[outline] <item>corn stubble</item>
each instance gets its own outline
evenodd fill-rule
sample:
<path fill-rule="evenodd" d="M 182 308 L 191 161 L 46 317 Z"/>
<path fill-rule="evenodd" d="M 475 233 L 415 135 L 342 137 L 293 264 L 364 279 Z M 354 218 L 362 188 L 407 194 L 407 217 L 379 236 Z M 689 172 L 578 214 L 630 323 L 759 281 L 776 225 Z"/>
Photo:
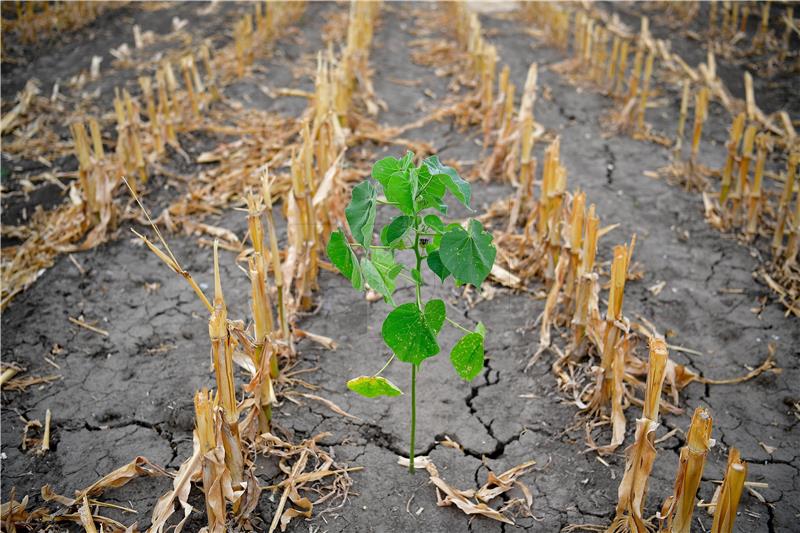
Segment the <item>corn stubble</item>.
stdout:
<path fill-rule="evenodd" d="M 797 135 L 789 115 L 784 110 L 768 115 L 757 106 L 752 76 L 746 71 L 744 75 L 744 99 L 735 99 L 717 74 L 715 52 L 724 56 L 772 53 L 767 69 L 772 74 L 785 68 L 794 25 L 791 8 L 787 8 L 781 21 L 785 28 L 782 40 L 769 28 L 770 12 L 768 3 L 761 6 L 759 27 L 747 49 L 738 50 L 745 34 L 743 25 L 751 14 L 749 6 L 743 6 L 740 15 L 738 3 L 723 3 L 719 18 L 716 1 L 711 4 L 708 35 L 711 40 L 706 62 L 693 69 L 677 53 L 670 51 L 669 43 L 650 35 L 648 18 L 642 16 L 640 31 L 634 35 L 614 16 L 610 16 L 594 5 L 529 2 L 523 11 L 539 27 L 545 41 L 564 50 L 572 49 L 572 57 L 552 68 L 568 76 L 572 82 L 590 86 L 616 99 L 619 106 L 608 115 L 608 125 L 615 131 L 667 146 L 672 146 L 673 163 L 660 172 L 703 194 L 707 220 L 721 230 L 740 229 L 743 240 L 755 241 L 761 236 L 772 237 L 773 258 L 763 263 L 758 273 L 790 313 L 800 317 L 800 272 L 797 267 L 797 238 L 781 247 L 786 220 L 793 217 L 785 207 L 793 190 L 791 163 L 786 174 L 777 176 L 765 169 L 769 160 L 779 154 L 791 161 L 797 151 Z M 682 87 L 676 139 L 672 141 L 650 130 L 645 121 L 645 114 L 651 94 L 651 77 L 670 81 Z M 711 102 L 719 102 L 734 118 L 725 166 L 719 171 L 700 164 L 703 130 Z M 683 158 L 685 129 L 691 102 L 694 113 L 687 160 Z M 764 180 L 776 178 L 784 183 L 784 192 L 776 203 Z M 722 175 L 719 195 L 710 194 L 711 178 Z M 667 12 L 681 14 L 692 6 L 668 5 Z M 754 151 L 755 170 L 751 181 L 750 175 Z"/>
<path fill-rule="evenodd" d="M 706 409 L 699 407 L 694 412 L 686 439 L 686 444 L 680 451 L 678 467 L 673 494 L 667 499 L 662 507 L 661 516 L 666 518 L 666 522 L 662 521 L 662 530 L 671 533 L 690 533 L 693 513 L 696 503 L 696 496 L 701 480 L 708 451 L 715 443 L 711 437 L 712 417 Z"/>
<path fill-rule="evenodd" d="M 539 196 L 535 197 L 527 179 L 518 178 L 517 194 L 492 205 L 483 220 L 508 218 L 507 228 L 496 237 L 499 258 L 523 285 L 532 278 L 542 278 L 546 281 L 545 306 L 541 319 L 540 343 L 530 365 L 549 349 L 560 354 L 552 366 L 561 387 L 581 410 L 588 447 L 600 454 L 613 453 L 625 437 L 625 408 L 631 404 L 643 405 L 644 416 L 638 420 L 634 443 L 627 450 L 628 462 L 620 488 L 615 520 L 610 526 L 579 526 L 601 531 L 656 531 L 659 527 L 644 515 L 648 478 L 656 455 L 655 444 L 658 408 L 679 414 L 678 392 L 693 381 L 712 383 L 739 383 L 773 367 L 772 350 L 762 366 L 745 376 L 724 380 L 712 380 L 699 376 L 687 368 L 669 360 L 665 343 L 647 324 L 631 323 L 623 314 L 625 281 L 638 275 L 631 266 L 635 243 L 615 246 L 611 264 L 607 311 L 604 318 L 599 309 L 602 270 L 596 266 L 597 240 L 610 229 L 602 230 L 593 204 L 588 207 L 585 192 L 566 192 L 566 173 L 561 162 L 558 138 L 546 149 Z M 663 506 L 664 531 L 685 531 L 691 520 L 707 450 L 712 445 L 710 416 L 703 410 L 697 410 L 679 464 L 674 494 Z M 654 55 L 643 53 L 634 66 L 628 89 L 629 107 L 638 111 L 636 129 L 642 130 Z M 602 46 L 610 40 L 597 31 L 589 19 L 578 14 L 575 64 L 589 65 L 588 58 L 609 57 L 596 49 L 598 41 Z M 627 62 L 625 42 L 619 34 L 605 69 L 590 70 L 594 83 L 607 85 L 609 91 L 616 92 Z M 696 96 L 696 110 L 690 149 L 696 162 L 710 92 L 702 87 Z M 567 326 L 573 331 L 571 341 L 564 351 L 551 341 L 553 326 Z M 763 136 L 757 144 L 755 185 L 763 174 L 763 159 L 770 146 Z M 649 366 L 633 353 L 641 335 L 649 339 L 651 354 Z M 746 195 L 748 220 L 762 209 L 757 187 Z M 691 86 L 685 82 L 682 116 L 676 150 L 680 151 Z M 611 442 L 603 446 L 594 442 L 593 430 L 611 425 Z M 599 365 L 593 370 L 583 362 L 592 361 L 599 356 Z M 637 399 L 634 391 L 645 389 L 645 400 Z M 662 397 L 662 384 L 666 382 L 665 393 L 671 394 L 671 402 Z M 551 5 L 536 7 L 555 16 Z M 641 67 L 644 71 L 643 89 L 638 85 Z M 699 174 L 706 171 L 695 162 L 694 168 Z M 502 128 L 495 139 L 502 140 Z M 549 32 L 552 38 L 564 39 Z"/>
<path fill-rule="evenodd" d="M 116 89 L 112 114 L 115 124 L 111 125 L 76 109 L 71 120 L 72 150 L 78 161 L 78 179 L 69 189 L 68 202 L 46 213 L 38 208 L 27 225 L 12 229 L 7 234 L 23 241 L 20 245 L 5 249 L 2 264 L 2 298 L 0 308 L 5 308 L 13 297 L 34 283 L 45 269 L 51 267 L 58 254 L 91 249 L 106 241 L 122 220 L 136 216 L 119 207 L 119 194 L 123 193 L 122 176 L 135 188 L 145 186 L 150 168 L 163 171 L 158 162 L 166 157 L 168 146 L 185 155 L 180 145 L 178 134 L 201 131 L 224 134 L 230 129 L 219 125 L 228 123 L 236 113 L 240 122 L 250 122 L 234 131 L 238 133 L 254 130 L 265 137 L 259 140 L 259 146 L 283 143 L 292 133 L 273 116 L 262 115 L 258 121 L 239 110 L 216 107 L 211 104 L 219 101 L 219 88 L 237 80 L 236 42 L 212 52 L 205 43 L 184 53 L 176 63 L 167 56 L 154 66 L 155 77 L 141 76 L 138 80 L 142 93 L 139 99 L 124 89 Z M 268 52 L 269 46 L 304 10 L 304 2 L 278 2 L 255 6 L 270 23 L 261 23 L 250 42 L 249 58 Z M 39 97 L 36 85 L 29 82 L 12 112 L 3 116 L 2 130 L 4 134 L 18 131 L 35 117 L 33 111 L 41 109 L 57 116 L 63 115 L 47 98 Z M 74 2 L 54 7 L 56 19 L 47 15 L 48 3 L 42 3 L 44 15 L 31 1 L 28 8 L 34 17 L 53 21 L 72 13 L 85 22 L 106 6 L 99 2 Z M 42 138 L 32 141 L 25 137 L 8 148 L 35 159 L 59 146 L 58 137 L 48 128 L 38 126 Z M 207 214 L 209 207 L 200 207 L 194 192 L 179 201 L 164 215 L 166 226 L 176 229 L 174 220 L 198 210 Z M 264 135 L 264 122 L 277 122 L 279 127 L 267 129 L 271 134 Z M 103 128 L 113 130 L 110 143 L 103 138 Z M 239 181 L 244 174 L 224 168 Z M 212 189 L 203 193 L 215 192 L 226 202 L 230 197 Z M 109 144 L 116 147 L 113 151 L 104 148 Z M 237 25 L 237 35 L 244 30 Z"/>
<path fill-rule="evenodd" d="M 351 483 L 348 473 L 354 470 L 337 466 L 333 459 L 318 448 L 314 439 L 295 445 L 281 440 L 270 433 L 272 408 L 281 389 L 303 382 L 282 373 L 277 360 L 294 358 L 294 335 L 301 335 L 332 349 L 335 345 L 329 338 L 293 329 L 296 311 L 310 308 L 319 270 L 318 249 L 336 223 L 343 218 L 344 183 L 337 179 L 346 136 L 342 121 L 349 120 L 352 96 L 369 97 L 363 92 L 369 39 L 363 39 L 379 10 L 375 3 L 357 3 L 351 10 L 351 35 L 343 59 L 320 60 L 315 98 L 300 129 L 279 131 L 279 140 L 300 133 L 300 142 L 286 149 L 273 148 L 270 163 L 290 155 L 292 171 L 287 179 L 259 171 L 261 195 L 247 194 L 248 226 L 253 249 L 242 253 L 251 279 L 253 330 L 245 329 L 242 322 L 228 319 L 219 271 L 218 242 L 214 247 L 215 295 L 213 304 L 175 257 L 145 210 L 146 219 L 154 227 L 159 246 L 139 235 L 151 251 L 190 285 L 210 313 L 209 328 L 212 358 L 217 385 L 216 392 L 199 391 L 195 399 L 197 422 L 194 453 L 181 467 L 170 492 L 161 497 L 153 513 L 153 531 L 162 531 L 179 503 L 184 512 L 178 530 L 193 511 L 188 501 L 192 481 L 201 482 L 206 501 L 209 531 L 226 531 L 231 523 L 249 524 L 261 491 L 252 471 L 258 455 L 279 456 L 289 483 L 271 487 L 284 493 L 271 528 L 285 528 L 295 516 L 310 516 L 314 505 L 342 497 L 343 503 Z M 268 14 L 281 7 L 256 8 L 256 28 L 251 33 L 241 23 L 237 30 L 245 35 L 234 42 L 239 64 L 227 61 L 227 54 L 210 59 L 207 46 L 199 52 L 207 73 L 206 83 L 202 82 L 195 60 L 186 56 L 180 64 L 186 91 L 181 93 L 172 65 L 165 61 L 157 72 L 155 91 L 152 82 L 140 78 L 149 124 L 140 125 L 138 104 L 127 92 L 119 93 L 115 105 L 119 139 L 113 161 L 120 165 L 113 175 L 134 175 L 138 178 L 127 182 L 137 200 L 136 189 L 146 184 L 144 153 L 161 153 L 164 143 L 177 143 L 177 132 L 202 129 L 228 133 L 212 123 L 222 123 L 211 107 L 219 84 L 235 78 L 230 64 L 243 71 L 252 60 L 251 50 L 265 41 L 263 33 L 270 25 Z M 104 153 L 101 140 L 90 140 L 76 125 L 74 130 L 80 157 L 83 188 L 90 193 L 86 198 L 95 198 Z M 226 203 L 227 188 L 242 186 L 243 170 L 224 166 L 211 189 L 193 198 L 219 198 Z M 288 250 L 279 251 L 272 206 L 278 194 L 283 195 L 290 232 Z M 195 208 L 207 212 L 196 200 L 169 208 L 159 221 L 174 229 L 176 219 L 185 219 Z M 249 370 L 252 379 L 244 386 L 245 399 L 238 401 L 234 377 L 234 363 Z M 194 227 L 230 241 L 228 231 L 194 222 Z M 111 201 L 101 205 L 85 202 L 87 215 L 101 218 L 103 205 L 115 207 Z M 102 518 L 82 510 L 81 521 L 86 524 L 104 523 Z M 344 413 L 337 406 L 315 395 L 299 395 L 324 402 L 333 410 Z M 300 494 L 311 490 L 320 495 L 315 502 Z M 302 4 L 294 3 L 285 9 L 295 16 Z M 264 245 L 263 215 L 266 221 L 269 246 Z M 90 129 L 94 136 L 100 131 L 93 120 Z M 291 19 L 286 16 L 271 23 L 284 24 Z M 234 354 L 239 350 L 248 357 L 243 361 Z M 263 132 L 263 120 L 254 131 Z M 276 302 L 277 321 L 271 303 Z M 268 278 L 271 271 L 274 287 Z"/>

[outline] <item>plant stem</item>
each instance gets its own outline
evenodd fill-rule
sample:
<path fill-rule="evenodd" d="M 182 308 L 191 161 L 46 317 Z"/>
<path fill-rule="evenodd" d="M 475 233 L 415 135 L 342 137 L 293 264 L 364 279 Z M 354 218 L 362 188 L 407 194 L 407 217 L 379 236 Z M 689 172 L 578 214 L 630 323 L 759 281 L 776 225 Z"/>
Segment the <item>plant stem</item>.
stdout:
<path fill-rule="evenodd" d="M 411 391 L 411 428 L 410 443 L 409 466 L 409 473 L 414 474 L 415 470 L 414 466 L 415 448 L 416 410 L 416 381 L 417 365 L 412 362 Z M 414 249 L 416 260 L 416 270 L 420 274 L 422 259 L 420 251 L 420 241 L 418 217 L 414 216 L 414 222 L 415 238 Z M 416 302 L 419 310 L 422 311 L 421 283 L 415 282 L 415 288 Z"/>
<path fill-rule="evenodd" d="M 380 375 L 389 365 L 393 360 L 395 356 L 394 352 L 389 359 L 385 364 L 378 372 L 374 374 L 374 378 Z"/>
<path fill-rule="evenodd" d="M 444 317 L 450 324 L 466 333 L 471 333 L 473 332 L 469 330 L 448 317 Z"/>
<path fill-rule="evenodd" d="M 409 466 L 409 474 L 415 474 L 415 438 L 416 416 L 416 400 L 415 396 L 416 386 L 416 373 L 417 365 L 412 363 L 411 390 L 411 430 L 410 443 Z"/>

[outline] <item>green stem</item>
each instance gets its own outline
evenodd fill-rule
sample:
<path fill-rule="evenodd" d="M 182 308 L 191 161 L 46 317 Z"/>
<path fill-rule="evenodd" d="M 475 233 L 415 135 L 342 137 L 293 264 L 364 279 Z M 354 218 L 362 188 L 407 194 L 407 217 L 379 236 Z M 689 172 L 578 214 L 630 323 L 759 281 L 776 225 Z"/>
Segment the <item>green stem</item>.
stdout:
<path fill-rule="evenodd" d="M 471 333 L 473 332 L 467 329 L 448 317 L 444 317 L 450 324 L 459 329 L 467 333 Z"/>
<path fill-rule="evenodd" d="M 385 200 L 379 199 L 381 198 L 376 198 L 376 202 L 381 205 L 383 205 L 396 206 L 400 204 L 397 202 L 392 202 Z"/>
<path fill-rule="evenodd" d="M 411 391 L 411 429 L 410 442 L 409 465 L 409 473 L 414 474 L 415 470 L 414 466 L 415 448 L 416 412 L 416 383 L 417 365 L 412 362 Z M 414 216 L 414 222 L 415 238 L 414 249 L 416 260 L 416 269 L 419 274 L 421 269 L 422 257 L 420 251 L 420 241 L 418 217 Z M 415 287 L 416 301 L 419 311 L 423 310 L 422 304 L 421 283 L 415 282 Z"/>
<path fill-rule="evenodd" d="M 395 356 L 394 352 L 389 359 L 385 364 L 378 372 L 373 375 L 375 377 L 379 376 L 389 365 L 393 360 Z"/>
<path fill-rule="evenodd" d="M 416 373 L 417 365 L 412 363 L 411 388 L 411 429 L 410 444 L 409 467 L 409 474 L 415 474 L 415 439 L 416 417 L 416 404 L 415 399 L 416 393 Z"/>

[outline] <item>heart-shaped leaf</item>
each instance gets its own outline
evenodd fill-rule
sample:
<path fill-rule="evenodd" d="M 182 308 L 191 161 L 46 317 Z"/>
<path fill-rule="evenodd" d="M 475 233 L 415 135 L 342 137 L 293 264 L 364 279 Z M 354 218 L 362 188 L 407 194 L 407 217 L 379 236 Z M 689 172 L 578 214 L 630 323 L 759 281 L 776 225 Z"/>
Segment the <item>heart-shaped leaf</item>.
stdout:
<path fill-rule="evenodd" d="M 407 215 L 413 215 L 415 210 L 414 205 L 414 199 L 416 188 L 416 184 L 412 176 L 413 172 L 406 173 L 397 173 L 393 174 L 384 187 L 384 193 L 388 201 L 397 204 L 398 209 Z"/>
<path fill-rule="evenodd" d="M 426 317 L 418 308 L 416 303 L 411 302 L 396 307 L 385 319 L 382 326 L 382 337 L 387 345 L 401 361 L 418 365 L 426 358 L 438 354 L 440 350 L 436 337 L 436 333 Z M 435 321 L 439 319 L 432 309 L 431 319 Z"/>
<path fill-rule="evenodd" d="M 490 272 L 496 256 L 496 250 L 492 243 L 493 238 L 491 234 L 485 231 L 481 223 L 475 220 L 470 220 L 468 231 L 459 226 L 450 228 L 442 237 L 439 251 L 441 260 L 444 265 L 454 276 L 458 281 L 478 286 L 483 282 Z"/>
<path fill-rule="evenodd" d="M 439 299 L 435 299 L 427 302 L 424 309 L 425 320 L 436 335 L 441 331 L 446 315 L 445 304 L 443 300 Z"/>
<path fill-rule="evenodd" d="M 431 175 L 427 167 L 423 166 L 417 170 L 418 188 L 416 194 L 416 205 L 417 211 L 422 211 L 429 208 L 435 208 L 444 214 L 447 210 L 447 205 L 443 203 L 443 198 L 446 192 L 445 184 L 440 177 Z"/>
<path fill-rule="evenodd" d="M 402 161 L 390 156 L 377 161 L 372 168 L 371 174 L 373 178 L 385 187 L 391 177 L 397 174 L 402 174 L 404 169 Z"/>
<path fill-rule="evenodd" d="M 429 267 L 443 283 L 450 274 L 450 271 L 444 265 L 441 260 L 440 253 L 438 250 L 428 253 L 427 259 L 427 263 Z"/>

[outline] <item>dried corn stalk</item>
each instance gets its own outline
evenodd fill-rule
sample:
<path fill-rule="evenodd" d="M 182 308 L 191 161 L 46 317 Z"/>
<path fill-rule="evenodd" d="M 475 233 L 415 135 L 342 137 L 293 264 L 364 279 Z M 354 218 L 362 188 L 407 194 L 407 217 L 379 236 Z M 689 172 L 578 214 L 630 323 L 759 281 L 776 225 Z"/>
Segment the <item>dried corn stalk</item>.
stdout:
<path fill-rule="evenodd" d="M 662 388 L 668 356 L 666 344 L 662 339 L 650 338 L 650 358 L 642 418 L 637 421 L 637 425 L 634 444 L 626 450 L 626 464 L 625 471 L 618 490 L 618 501 L 615 518 L 607 530 L 611 532 L 627 532 L 644 533 L 657 530 L 655 526 L 644 519 L 644 511 L 648 480 L 656 454 L 654 443 L 656 430 L 658 426 L 658 413 Z"/>
<path fill-rule="evenodd" d="M 725 477 L 716 499 L 716 504 L 711 533 L 732 533 L 739 503 L 744 487 L 747 474 L 747 463 L 741 460 L 738 449 L 731 447 Z"/>
<path fill-rule="evenodd" d="M 662 508 L 661 516 L 666 518 L 666 528 L 662 525 L 662 529 L 669 533 L 690 533 L 693 513 L 696 503 L 696 496 L 700 483 L 708 450 L 715 444 L 711 438 L 712 418 L 706 409 L 699 407 L 694 412 L 686 439 L 686 445 L 681 449 L 673 494 L 667 499 Z"/>

